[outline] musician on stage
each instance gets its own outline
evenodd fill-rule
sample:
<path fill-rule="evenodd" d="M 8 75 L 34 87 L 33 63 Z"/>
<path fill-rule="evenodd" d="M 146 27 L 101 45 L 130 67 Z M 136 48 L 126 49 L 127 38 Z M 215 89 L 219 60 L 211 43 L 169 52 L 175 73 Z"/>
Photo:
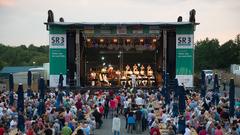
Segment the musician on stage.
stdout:
<path fill-rule="evenodd" d="M 148 81 L 148 77 L 145 75 L 144 74 L 142 82 L 143 86 L 146 86 Z"/>
<path fill-rule="evenodd" d="M 124 74 L 121 78 L 121 85 L 125 88 L 127 81 L 127 79 L 125 75 Z"/>
<path fill-rule="evenodd" d="M 143 76 L 145 75 L 145 69 L 144 65 L 141 65 L 140 70 L 141 68 L 140 75 Z"/>
<path fill-rule="evenodd" d="M 137 75 L 133 74 L 131 76 L 131 81 L 132 83 L 131 84 L 133 88 L 136 87 L 136 76 Z"/>
<path fill-rule="evenodd" d="M 126 67 L 126 72 L 125 70 L 127 77 L 126 75 L 127 79 L 129 79 L 129 78 L 133 73 L 131 70 L 130 66 L 128 64 Z M 130 85 L 131 82 L 128 81 L 129 85 Z"/>
<path fill-rule="evenodd" d="M 95 86 L 96 84 L 96 73 L 93 69 L 92 71 L 92 68 L 90 68 L 90 76 L 91 86 Z"/>
<path fill-rule="evenodd" d="M 140 86 L 142 85 L 142 77 L 143 76 L 139 75 L 137 77 L 137 85 Z"/>
<path fill-rule="evenodd" d="M 148 65 L 147 68 L 147 76 L 149 77 L 153 76 L 153 71 L 150 65 Z"/>
<path fill-rule="evenodd" d="M 131 70 L 129 65 L 126 65 L 126 71 L 130 71 Z"/>
<path fill-rule="evenodd" d="M 133 67 L 133 74 L 138 75 L 139 74 L 138 67 L 135 63 Z"/>

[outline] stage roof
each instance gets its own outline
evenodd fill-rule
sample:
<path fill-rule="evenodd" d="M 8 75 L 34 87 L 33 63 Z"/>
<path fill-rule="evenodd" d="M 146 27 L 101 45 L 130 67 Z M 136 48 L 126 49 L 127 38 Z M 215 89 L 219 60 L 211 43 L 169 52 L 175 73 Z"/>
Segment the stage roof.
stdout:
<path fill-rule="evenodd" d="M 174 26 L 179 25 L 191 25 L 189 24 L 195 25 L 199 25 L 199 23 L 185 22 L 48 22 L 50 23 L 46 22 L 44 24 L 52 25 L 69 26 L 74 26 L 91 25 L 150 25 L 148 26 L 155 25 L 170 25 Z"/>

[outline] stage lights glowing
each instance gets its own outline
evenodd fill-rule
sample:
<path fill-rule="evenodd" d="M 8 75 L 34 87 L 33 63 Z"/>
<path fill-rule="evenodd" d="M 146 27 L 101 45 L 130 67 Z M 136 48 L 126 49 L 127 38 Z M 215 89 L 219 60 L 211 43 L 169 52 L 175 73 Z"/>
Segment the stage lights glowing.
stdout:
<path fill-rule="evenodd" d="M 100 39 L 100 42 L 103 43 L 104 41 L 104 39 Z"/>
<path fill-rule="evenodd" d="M 104 60 L 105 58 L 106 57 L 101 57 L 101 60 Z"/>
<path fill-rule="evenodd" d="M 90 40 L 88 37 L 87 42 L 91 42 L 91 38 Z"/>
<path fill-rule="evenodd" d="M 131 42 L 131 39 L 127 39 L 127 41 L 126 39 L 127 43 Z"/>
<path fill-rule="evenodd" d="M 140 42 L 143 43 L 144 41 L 144 39 L 140 39 Z"/>
<path fill-rule="evenodd" d="M 157 40 L 158 39 L 153 39 L 154 44 Z"/>
<path fill-rule="evenodd" d="M 116 43 L 119 41 L 117 39 L 113 39 L 113 42 Z"/>

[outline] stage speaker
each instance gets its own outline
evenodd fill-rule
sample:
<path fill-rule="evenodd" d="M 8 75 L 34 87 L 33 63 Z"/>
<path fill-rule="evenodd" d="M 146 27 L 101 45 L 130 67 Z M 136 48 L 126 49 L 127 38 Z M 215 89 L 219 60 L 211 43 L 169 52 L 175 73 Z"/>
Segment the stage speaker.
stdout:
<path fill-rule="evenodd" d="M 71 85 L 69 86 L 74 86 L 74 74 L 76 71 L 75 56 L 76 58 L 76 50 L 75 52 L 76 48 L 75 37 L 76 37 L 75 35 L 76 33 L 72 31 L 68 31 L 70 32 L 67 32 L 67 84 Z"/>
<path fill-rule="evenodd" d="M 169 76 L 171 80 L 174 79 L 175 79 L 176 73 L 176 32 L 172 30 L 170 32 L 170 29 L 167 33 L 167 71 L 169 74 Z"/>
<path fill-rule="evenodd" d="M 86 70 L 86 65 L 85 67 L 86 61 L 86 51 L 85 44 L 86 42 L 84 36 L 82 32 L 80 32 L 80 83 L 83 88 L 86 84 L 87 77 Z"/>

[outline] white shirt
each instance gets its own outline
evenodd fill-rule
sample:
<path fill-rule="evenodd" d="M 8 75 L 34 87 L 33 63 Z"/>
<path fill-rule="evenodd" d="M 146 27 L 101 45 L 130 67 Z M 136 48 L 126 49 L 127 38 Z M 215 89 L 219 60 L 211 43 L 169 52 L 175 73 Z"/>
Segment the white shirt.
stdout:
<path fill-rule="evenodd" d="M 120 118 L 116 117 L 114 117 L 113 120 L 112 127 L 112 131 L 120 131 L 121 122 Z"/>
<path fill-rule="evenodd" d="M 138 96 L 135 100 L 136 104 L 139 105 L 143 105 L 143 99 L 139 97 Z"/>
<path fill-rule="evenodd" d="M 191 135 L 191 130 L 190 129 L 186 127 L 185 130 L 185 131 L 184 135 Z"/>
<path fill-rule="evenodd" d="M 155 115 L 152 113 L 148 113 L 148 114 L 147 118 L 148 116 L 147 120 L 150 121 L 154 118 Z"/>
<path fill-rule="evenodd" d="M 11 120 L 10 125 L 10 129 L 11 129 L 17 126 L 17 122 L 13 120 Z"/>
<path fill-rule="evenodd" d="M 167 123 L 167 121 L 168 115 L 165 113 L 162 114 L 162 119 L 163 123 Z"/>
<path fill-rule="evenodd" d="M 132 82 L 133 80 L 135 83 L 136 79 L 136 76 L 135 75 L 131 75 Z"/>
<path fill-rule="evenodd" d="M 125 109 L 128 108 L 129 102 L 128 101 L 124 101 L 124 107 Z"/>

